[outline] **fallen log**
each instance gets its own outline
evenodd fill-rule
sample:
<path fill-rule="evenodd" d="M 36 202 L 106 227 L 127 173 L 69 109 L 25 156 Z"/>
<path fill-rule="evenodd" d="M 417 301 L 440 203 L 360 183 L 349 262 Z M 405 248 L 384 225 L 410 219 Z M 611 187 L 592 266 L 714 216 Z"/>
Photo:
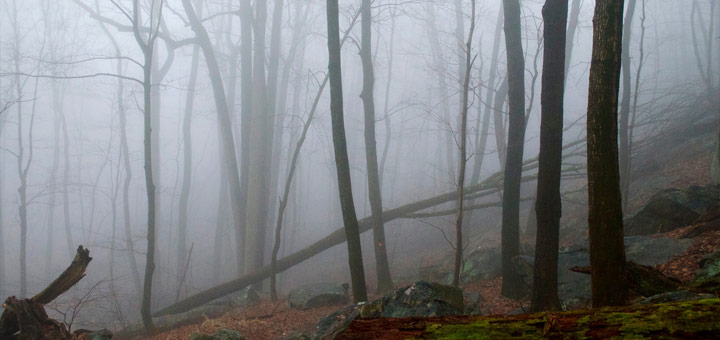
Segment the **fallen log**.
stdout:
<path fill-rule="evenodd" d="M 625 264 L 625 276 L 631 289 L 641 295 L 647 297 L 681 289 L 687 289 L 682 282 L 674 278 L 668 277 L 654 267 L 638 264 L 630 261 Z M 591 267 L 574 267 L 570 269 L 575 272 L 587 274 L 591 274 Z"/>
<path fill-rule="evenodd" d="M 19 331 L 28 339 L 68 339 L 60 337 L 33 337 L 34 332 L 47 332 L 52 335 L 63 334 L 52 325 L 58 325 L 58 323 L 48 318 L 42 306 L 52 301 L 71 288 L 85 276 L 86 268 L 92 259 L 89 255 L 89 250 L 79 246 L 72 262 L 56 279 L 41 292 L 29 299 L 18 299 L 13 296 L 7 299 L 3 306 L 5 310 L 0 317 L 0 339 L 8 339 Z"/>
<path fill-rule="evenodd" d="M 238 278 L 205 290 L 157 311 L 151 315 L 154 317 L 185 312 L 216 299 L 240 290 L 252 284 L 262 281 L 271 275 L 271 269 L 269 265 L 243 275 Z M 322 239 L 305 248 L 283 258 L 277 261 L 276 273 L 282 272 L 332 247 L 345 242 L 345 232 L 343 226 Z M 386 210 L 382 213 L 384 223 L 401 218 L 413 218 L 415 213 L 446 203 L 457 200 L 457 189 L 453 191 L 392 209 Z M 497 193 L 502 187 L 502 172 L 497 172 L 481 182 L 465 188 L 465 197 L 475 199 Z M 367 217 L 358 221 L 361 234 L 371 229 L 371 217 Z M 537 168 L 537 157 L 524 162 L 522 171 L 527 172 Z M 579 140 L 563 146 L 563 151 L 582 146 L 583 140 Z M 577 173 L 578 167 L 568 167 L 562 170 L 564 175 L 571 175 Z M 522 182 L 533 181 L 537 176 L 533 174 L 522 177 Z M 578 153 L 571 152 L 563 156 L 568 157 L 576 156 Z M 491 204 L 486 207 L 496 206 Z"/>
<path fill-rule="evenodd" d="M 592 310 L 578 310 L 563 312 L 549 312 L 508 316 L 461 316 L 418 318 L 395 318 L 355 319 L 337 339 L 342 340 L 380 339 L 388 340 L 419 339 L 611 339 L 720 339 L 720 299 L 703 300 L 620 307 L 611 307 Z"/>

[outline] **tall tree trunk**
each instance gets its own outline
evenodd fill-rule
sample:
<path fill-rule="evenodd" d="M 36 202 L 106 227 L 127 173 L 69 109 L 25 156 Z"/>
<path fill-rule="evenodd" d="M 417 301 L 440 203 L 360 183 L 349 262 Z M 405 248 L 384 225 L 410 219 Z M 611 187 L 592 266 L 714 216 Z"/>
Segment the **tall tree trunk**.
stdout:
<path fill-rule="evenodd" d="M 355 302 L 367 301 L 367 297 L 359 228 L 352 193 L 350 170 L 346 141 L 343 113 L 343 102 L 340 41 L 338 0 L 327 0 L 327 16 L 329 63 L 329 75 L 331 98 L 331 111 L 333 140 L 339 193 L 348 248 L 349 266 L 351 277 L 353 296 Z"/>
<path fill-rule="evenodd" d="M 252 115 L 250 125 L 250 139 L 256 143 L 249 151 L 249 178 L 246 223 L 247 230 L 245 242 L 245 270 L 253 270 L 261 267 L 264 261 L 265 238 L 268 218 L 270 163 L 271 158 L 273 123 L 272 110 L 268 110 L 265 64 L 265 50 L 267 6 L 266 1 L 257 1 L 255 5 L 255 14 L 253 27 L 254 39 L 253 76 Z"/>
<path fill-rule="evenodd" d="M 521 31 L 521 12 L 519 0 L 503 0 L 506 48 L 508 71 L 509 109 L 509 122 L 506 165 L 504 171 L 502 226 L 502 270 L 503 274 L 502 293 L 505 297 L 519 298 L 523 295 L 521 278 L 514 269 L 512 259 L 519 254 L 519 215 L 521 180 L 525 130 L 525 105 L 524 76 L 525 70 Z"/>
<path fill-rule="evenodd" d="M 467 159 L 467 131 L 469 87 L 473 61 L 472 54 L 472 42 L 475 25 L 475 17 L 476 1 L 472 0 L 471 19 L 470 29 L 465 47 L 465 68 L 463 78 L 463 87 L 462 104 L 460 118 L 460 143 L 457 188 L 458 194 L 456 204 L 457 211 L 456 216 L 456 223 L 455 227 L 456 231 L 455 256 L 453 278 L 452 284 L 456 287 L 459 285 L 463 250 L 463 238 L 462 229 L 463 225 L 465 178 Z"/>
<path fill-rule="evenodd" d="M 182 3 L 189 20 L 191 26 L 198 40 L 198 44 L 202 50 L 207 65 L 213 91 L 217 115 L 217 119 L 220 129 L 220 136 L 222 140 L 223 162 L 227 172 L 229 185 L 231 206 L 235 230 L 240 230 L 243 224 L 242 216 L 241 189 L 235 147 L 228 106 L 221 74 L 213 48 L 206 30 L 198 18 L 189 0 L 183 0 Z M 238 249 L 242 246 L 238 244 Z"/>
<path fill-rule="evenodd" d="M 199 56 L 199 46 L 195 45 L 193 48 L 185 105 L 182 129 L 183 139 L 183 178 L 178 210 L 178 241 L 176 255 L 176 283 L 180 285 L 185 271 L 185 265 L 184 261 L 187 256 L 187 248 L 188 204 L 190 194 L 192 178 L 192 136 L 191 129 L 192 117 L 197 79 Z M 198 14 L 202 15 L 202 4 L 196 0 Z M 221 186 L 220 190 L 225 189 Z"/>
<path fill-rule="evenodd" d="M 236 227 L 237 266 L 239 275 L 245 272 L 245 244 L 247 236 L 247 228 L 246 223 L 249 186 L 250 165 L 251 127 L 253 92 L 253 86 L 252 39 L 252 9 L 250 0 L 241 0 L 240 7 L 241 41 L 241 50 L 240 54 L 241 62 L 241 119 L 240 145 L 241 149 L 240 162 L 240 196 L 240 202 L 242 225 Z"/>
<path fill-rule="evenodd" d="M 151 84 L 151 69 L 153 50 L 152 44 L 148 43 L 147 47 L 144 50 L 144 66 L 143 79 L 144 101 L 143 111 L 144 121 L 144 154 L 145 182 L 146 186 L 148 210 L 147 215 L 147 245 L 145 273 L 143 287 L 143 293 L 141 311 L 144 325 L 147 331 L 151 332 L 154 328 L 150 314 L 152 295 L 152 283 L 155 266 L 155 224 L 156 220 L 155 211 L 155 188 L 153 180 L 152 147 L 152 141 Z"/>
<path fill-rule="evenodd" d="M 377 289 L 379 293 L 384 293 L 393 289 L 393 285 L 387 256 L 384 225 L 382 218 L 382 197 L 379 176 L 375 127 L 376 123 L 375 114 L 374 91 L 374 81 L 375 81 L 371 47 L 372 35 L 372 19 L 371 0 L 362 0 L 361 11 L 361 49 L 360 54 L 363 70 L 363 87 L 361 95 L 364 108 L 364 134 L 369 196 L 373 225 L 373 235 L 377 280 Z"/>
<path fill-rule="evenodd" d="M 562 163 L 563 111 L 564 94 L 566 31 L 568 8 L 568 0 L 547 0 L 542 11 L 544 22 L 544 57 L 542 75 L 541 114 L 541 127 L 537 192 L 535 208 L 537 221 L 537 228 L 532 301 L 531 309 L 535 311 L 560 310 L 561 306 L 558 296 L 558 263 L 559 225 L 562 212 L 562 204 L 560 192 Z"/>
<path fill-rule="evenodd" d="M 628 0 L 623 27 L 624 31 L 622 41 L 622 64 L 621 68 L 622 76 L 622 90 L 619 117 L 619 160 L 622 202 L 623 210 L 627 207 L 629 197 L 626 188 L 629 188 L 630 180 L 630 172 L 629 165 L 631 156 L 629 152 L 629 130 L 630 112 L 632 96 L 631 66 L 630 49 L 634 16 L 637 0 Z"/>
<path fill-rule="evenodd" d="M 622 27 L 624 0 L 596 1 L 594 21 L 593 49 L 590 73 L 587 124 L 587 156 L 588 168 L 590 261 L 591 265 L 592 299 L 593 307 L 597 307 L 626 304 L 628 299 L 628 286 L 624 275 L 625 255 L 623 236 L 623 224 L 619 176 L 617 134 L 617 119 L 619 83 L 620 79 Z"/>

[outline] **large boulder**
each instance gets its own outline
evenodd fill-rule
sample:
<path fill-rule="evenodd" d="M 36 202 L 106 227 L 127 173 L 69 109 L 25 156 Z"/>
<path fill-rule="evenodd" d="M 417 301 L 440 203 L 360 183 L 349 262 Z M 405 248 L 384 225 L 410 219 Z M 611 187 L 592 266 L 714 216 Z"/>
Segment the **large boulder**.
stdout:
<path fill-rule="evenodd" d="M 696 280 L 708 280 L 715 277 L 720 276 L 720 250 L 714 253 L 707 256 L 701 260 L 700 265 L 700 269 L 696 273 Z"/>
<path fill-rule="evenodd" d="M 347 304 L 349 301 L 348 288 L 347 284 L 333 283 L 317 283 L 299 287 L 289 292 L 288 299 L 288 303 L 290 307 L 303 310 L 320 307 L 341 304 Z"/>
<path fill-rule="evenodd" d="M 501 263 L 501 251 L 500 247 L 486 247 L 475 249 L 471 251 L 464 257 L 463 264 L 460 275 L 460 279 L 462 283 L 466 283 L 491 279 L 500 275 L 502 270 Z M 453 277 L 452 269 L 454 265 L 454 255 L 449 257 L 440 263 L 421 267 L 420 272 L 420 279 L 424 281 L 435 282 L 446 284 L 451 284 Z M 530 255 L 534 253 L 534 249 L 529 244 L 521 244 L 521 248 L 520 253 L 524 255 Z"/>
<path fill-rule="evenodd" d="M 230 305 L 236 308 L 242 308 L 250 306 L 257 305 L 260 301 L 260 297 L 257 292 L 253 287 L 247 287 L 235 293 L 230 296 Z"/>
<path fill-rule="evenodd" d="M 714 186 L 692 186 L 683 190 L 671 188 L 663 190 L 652 196 L 647 204 L 634 215 L 626 220 L 624 224 L 625 230 L 625 235 L 646 235 L 671 231 L 675 229 L 684 227 L 690 224 L 704 213 L 720 202 L 720 187 Z"/>
<path fill-rule="evenodd" d="M 411 285 L 398 289 L 392 293 L 380 299 L 362 306 L 360 310 L 363 318 L 382 317 L 427 317 L 453 315 L 461 315 L 464 311 L 463 293 L 459 288 L 425 281 L 419 281 Z"/>
<path fill-rule="evenodd" d="M 333 339 L 349 327 L 351 322 L 358 318 L 399 317 L 431 317 L 436 316 L 459 315 L 463 314 L 464 309 L 463 294 L 461 290 L 455 287 L 423 281 L 419 281 L 411 285 L 401 288 L 375 301 L 347 307 L 333 313 L 322 319 L 317 326 L 316 339 Z"/>
<path fill-rule="evenodd" d="M 652 238 L 637 236 L 625 237 L 626 259 L 630 261 L 643 265 L 653 266 L 659 264 L 666 263 L 675 255 L 684 253 L 694 242 L 690 239 L 656 238 Z"/>

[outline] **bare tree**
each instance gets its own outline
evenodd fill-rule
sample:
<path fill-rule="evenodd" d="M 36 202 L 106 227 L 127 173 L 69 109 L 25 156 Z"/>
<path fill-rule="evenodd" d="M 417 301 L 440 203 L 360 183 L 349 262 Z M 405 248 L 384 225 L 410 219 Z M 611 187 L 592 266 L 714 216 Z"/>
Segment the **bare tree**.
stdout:
<path fill-rule="evenodd" d="M 463 225 L 464 205 L 465 176 L 467 161 L 467 134 L 468 106 L 470 87 L 470 80 L 474 59 L 472 55 L 472 42 L 475 26 L 475 17 L 476 1 L 472 0 L 471 19 L 470 28 L 465 46 L 465 69 L 463 79 L 463 95 L 460 119 L 461 123 L 460 130 L 460 144 L 457 188 L 458 192 L 457 199 L 456 229 L 455 256 L 453 279 L 452 284 L 457 287 L 459 284 L 463 250 L 463 236 L 462 229 Z"/>
<path fill-rule="evenodd" d="M 568 9 L 568 0 L 547 0 L 543 8 L 544 30 L 544 43 L 541 104 L 541 132 L 536 205 L 537 229 L 532 299 L 531 309 L 535 311 L 550 310 L 561 310 L 558 295 L 558 265 L 559 225 L 562 212 L 562 204 L 560 192 L 560 183 L 562 167 L 562 148 L 565 65 L 566 29 Z"/>
<path fill-rule="evenodd" d="M 131 22 L 135 40 L 140 48 L 143 55 L 143 106 L 144 128 L 144 167 L 148 209 L 147 224 L 147 246 L 146 261 L 141 308 L 141 314 L 144 326 L 147 332 L 153 332 L 154 326 L 150 312 L 152 296 L 152 284 L 155 265 L 155 234 L 156 214 L 155 185 L 153 179 L 152 144 L 152 90 L 151 75 L 155 42 L 159 34 L 162 11 L 164 4 L 163 0 L 157 2 L 153 0 L 150 5 L 148 24 L 149 31 L 145 33 L 140 15 L 141 9 L 138 0 L 133 0 L 132 11 L 129 15 L 122 7 L 117 6 Z"/>
<path fill-rule="evenodd" d="M 518 298 L 523 295 L 521 279 L 513 266 L 512 259 L 519 254 L 519 216 L 521 177 L 525 131 L 525 93 L 524 89 L 525 67 L 521 33 L 521 12 L 519 0 L 503 0 L 504 12 L 506 49 L 508 69 L 509 111 L 507 154 L 504 179 L 502 225 L 502 265 L 503 277 L 502 292 L 503 296 Z"/>
<path fill-rule="evenodd" d="M 590 73 L 587 126 L 587 154 L 588 170 L 590 255 L 592 286 L 592 307 L 627 304 L 628 287 L 624 273 L 625 261 L 622 208 L 619 174 L 617 136 L 617 119 L 619 83 L 620 79 L 622 27 L 624 0 L 596 1 L 594 21 L 593 52 Z"/>
<path fill-rule="evenodd" d="M 359 228 L 353 200 L 350 173 L 349 161 L 347 151 L 343 114 L 343 101 L 340 45 L 338 0 L 327 0 L 327 16 L 329 63 L 329 75 L 331 99 L 331 111 L 333 140 L 339 193 L 348 248 L 349 264 L 351 276 L 353 296 L 355 302 L 367 301 L 367 297 Z"/>
<path fill-rule="evenodd" d="M 382 199 L 378 166 L 375 128 L 376 122 L 375 116 L 374 85 L 375 81 L 371 47 L 372 17 L 371 0 L 362 0 L 361 13 L 362 32 L 360 56 L 362 60 L 363 74 L 363 87 L 361 95 L 364 108 L 364 117 L 365 145 L 369 198 L 374 225 L 373 230 L 374 249 L 378 284 L 377 286 L 378 292 L 384 293 L 393 289 L 393 285 L 387 255 L 384 225 L 382 218 Z"/>

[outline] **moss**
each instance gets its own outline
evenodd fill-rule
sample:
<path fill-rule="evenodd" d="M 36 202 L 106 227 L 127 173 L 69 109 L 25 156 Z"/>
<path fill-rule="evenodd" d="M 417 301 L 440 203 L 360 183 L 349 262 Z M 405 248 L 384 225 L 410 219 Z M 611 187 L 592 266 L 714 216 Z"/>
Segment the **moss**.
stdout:
<path fill-rule="evenodd" d="M 548 338 L 593 339 L 604 338 L 619 339 L 677 339 L 697 336 L 702 337 L 720 337 L 720 299 L 708 299 L 696 301 L 665 303 L 661 304 L 613 308 L 605 308 L 592 311 L 576 311 L 553 313 L 543 313 L 513 316 L 502 318 L 479 318 L 465 324 L 445 324 L 435 323 L 427 325 L 423 339 L 463 339 L 474 340 L 497 339 L 535 339 Z"/>

